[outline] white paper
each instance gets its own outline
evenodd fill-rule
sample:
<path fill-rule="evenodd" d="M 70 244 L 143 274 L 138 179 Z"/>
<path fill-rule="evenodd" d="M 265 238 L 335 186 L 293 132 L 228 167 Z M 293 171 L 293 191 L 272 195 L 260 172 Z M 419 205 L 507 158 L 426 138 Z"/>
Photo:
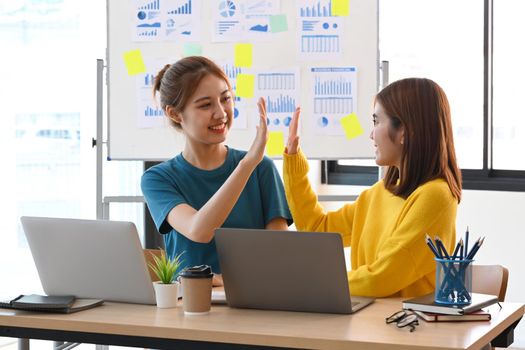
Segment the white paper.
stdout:
<path fill-rule="evenodd" d="M 202 23 L 201 18 L 200 1 L 192 0 L 163 0 L 163 12 L 164 16 L 163 20 L 164 28 L 164 39 L 172 41 L 201 41 L 201 32 L 200 34 Z"/>
<path fill-rule="evenodd" d="M 212 41 L 217 42 L 233 42 L 242 40 L 259 41 L 266 41 L 272 39 L 270 28 L 270 16 L 280 13 L 280 0 L 221 0 L 217 1 L 209 1 L 212 8 L 213 27 L 212 36 Z"/>
<path fill-rule="evenodd" d="M 170 41 L 197 41 L 201 40 L 200 29 L 202 24 L 201 20 L 200 0 L 135 0 L 135 6 L 132 15 L 134 20 L 131 22 L 133 26 L 132 34 L 133 36 L 132 41 L 159 41 L 163 40 Z"/>
<path fill-rule="evenodd" d="M 162 21 L 161 15 L 160 0 L 135 0 L 134 10 L 131 15 L 133 16 L 134 21 L 130 21 L 130 23 L 133 27 L 132 34 L 133 36 L 132 41 L 157 41 L 161 39 L 162 35 L 161 25 Z"/>
<path fill-rule="evenodd" d="M 340 119 L 349 114 L 357 111 L 357 69 L 354 67 L 317 67 L 310 70 L 312 80 L 313 104 L 313 128 L 318 135 L 344 135 L 344 130 L 340 123 Z"/>
<path fill-rule="evenodd" d="M 256 75 L 255 88 L 255 96 L 261 96 L 266 99 L 268 123 L 268 127 L 270 131 L 283 131 L 286 136 L 288 129 L 294 111 L 300 98 L 299 89 L 300 85 L 299 78 L 299 68 L 290 69 L 272 70 L 258 71 Z"/>
<path fill-rule="evenodd" d="M 304 60 L 319 60 L 328 59 L 332 60 L 342 58 L 342 52 L 343 40 L 341 36 L 343 23 L 341 17 L 331 17 L 331 0 L 298 0 L 297 17 L 297 31 L 298 37 L 297 46 L 299 59 Z"/>
<path fill-rule="evenodd" d="M 245 98 L 235 97 L 234 100 L 234 111 L 232 129 L 247 129 L 248 125 L 247 121 L 248 107 L 245 102 Z M 241 73 L 245 73 L 242 68 L 238 67 L 234 67 L 233 60 L 229 60 L 218 63 L 228 77 L 233 91 L 237 90 L 236 89 L 236 79 L 237 75 Z"/>
<path fill-rule="evenodd" d="M 164 65 L 170 62 L 168 59 L 145 59 L 145 64 L 147 69 L 147 73 L 136 75 L 137 114 L 137 124 L 139 128 L 153 128 L 164 127 L 166 124 L 166 117 L 164 112 L 161 107 L 159 99 L 159 93 L 157 92 L 156 101 L 153 97 L 153 90 L 154 80 L 156 75 Z"/>

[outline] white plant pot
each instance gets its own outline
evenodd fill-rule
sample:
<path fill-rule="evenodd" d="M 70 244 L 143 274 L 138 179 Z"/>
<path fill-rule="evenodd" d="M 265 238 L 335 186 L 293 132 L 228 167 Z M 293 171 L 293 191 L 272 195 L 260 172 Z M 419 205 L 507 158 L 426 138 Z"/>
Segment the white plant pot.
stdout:
<path fill-rule="evenodd" d="M 153 282 L 155 291 L 157 307 L 160 308 L 173 308 L 177 306 L 179 291 L 179 282 L 174 282 L 170 284 L 164 284 L 158 281 Z"/>

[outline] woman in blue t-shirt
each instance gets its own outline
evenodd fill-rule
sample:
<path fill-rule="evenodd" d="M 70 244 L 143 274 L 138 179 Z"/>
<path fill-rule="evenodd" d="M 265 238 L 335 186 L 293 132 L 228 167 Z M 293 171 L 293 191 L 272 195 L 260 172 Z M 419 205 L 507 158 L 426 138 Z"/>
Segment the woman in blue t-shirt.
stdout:
<path fill-rule="evenodd" d="M 282 182 L 273 162 L 263 154 L 268 136 L 265 101 L 261 98 L 258 102 L 260 118 L 255 138 L 248 152 L 227 147 L 225 142 L 233 121 L 233 94 L 230 82 L 225 74 L 215 63 L 204 57 L 193 56 L 184 58 L 171 65 L 166 65 L 155 77 L 154 94 L 159 93 L 161 106 L 172 125 L 186 136 L 183 152 L 169 160 L 148 169 L 142 176 L 141 187 L 151 214 L 158 230 L 163 235 L 167 253 L 171 258 L 183 252 L 183 267 L 204 264 L 210 265 L 215 273 L 220 273 L 213 231 L 219 227 L 268 229 L 285 230 L 292 221 L 286 201 Z M 219 276 L 214 284 L 222 284 Z"/>

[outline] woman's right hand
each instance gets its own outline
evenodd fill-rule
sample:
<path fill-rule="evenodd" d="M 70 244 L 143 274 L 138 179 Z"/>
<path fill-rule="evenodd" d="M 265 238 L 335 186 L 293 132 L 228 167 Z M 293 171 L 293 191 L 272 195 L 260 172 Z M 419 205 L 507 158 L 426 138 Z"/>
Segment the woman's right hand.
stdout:
<path fill-rule="evenodd" d="M 244 159 L 248 162 L 255 167 L 260 163 L 264 156 L 266 144 L 268 140 L 269 136 L 267 124 L 266 106 L 265 101 L 263 97 L 258 100 L 257 104 L 259 112 L 259 124 L 257 127 L 256 136 L 249 150 Z"/>
<path fill-rule="evenodd" d="M 298 129 L 300 114 L 300 107 L 297 107 L 293 114 L 292 120 L 289 127 L 289 133 L 285 153 L 292 155 L 298 153 L 299 144 L 299 140 Z"/>

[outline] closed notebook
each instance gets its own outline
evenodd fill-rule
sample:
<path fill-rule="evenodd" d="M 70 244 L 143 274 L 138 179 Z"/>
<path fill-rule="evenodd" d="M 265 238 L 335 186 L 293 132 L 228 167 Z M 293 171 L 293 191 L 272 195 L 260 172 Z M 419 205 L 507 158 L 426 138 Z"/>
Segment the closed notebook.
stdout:
<path fill-rule="evenodd" d="M 21 310 L 46 312 L 67 313 L 71 313 L 91 308 L 103 304 L 104 300 L 100 299 L 76 298 L 73 296 L 54 296 L 32 295 L 21 295 L 11 300 L 0 301 L 0 308 L 4 308 Z"/>
<path fill-rule="evenodd" d="M 415 310 L 414 313 L 420 318 L 428 322 L 452 322 L 475 321 L 487 321 L 491 320 L 491 313 L 481 310 L 476 311 L 468 314 L 458 315 L 449 315 L 433 313 L 426 312 Z"/>
<path fill-rule="evenodd" d="M 435 313 L 453 315 L 461 315 L 471 313 L 479 310 L 498 302 L 498 296 L 476 293 L 472 293 L 472 302 L 467 305 L 449 305 L 436 303 L 434 299 L 434 292 L 420 297 L 418 297 L 403 301 L 403 308 L 406 309 Z"/>
<path fill-rule="evenodd" d="M 71 295 L 57 296 L 50 296 L 44 295 L 32 294 L 30 295 L 22 295 L 21 297 L 14 299 L 11 303 L 14 308 L 37 309 L 37 308 L 54 309 L 61 309 L 70 307 L 75 302 L 75 296 Z"/>

